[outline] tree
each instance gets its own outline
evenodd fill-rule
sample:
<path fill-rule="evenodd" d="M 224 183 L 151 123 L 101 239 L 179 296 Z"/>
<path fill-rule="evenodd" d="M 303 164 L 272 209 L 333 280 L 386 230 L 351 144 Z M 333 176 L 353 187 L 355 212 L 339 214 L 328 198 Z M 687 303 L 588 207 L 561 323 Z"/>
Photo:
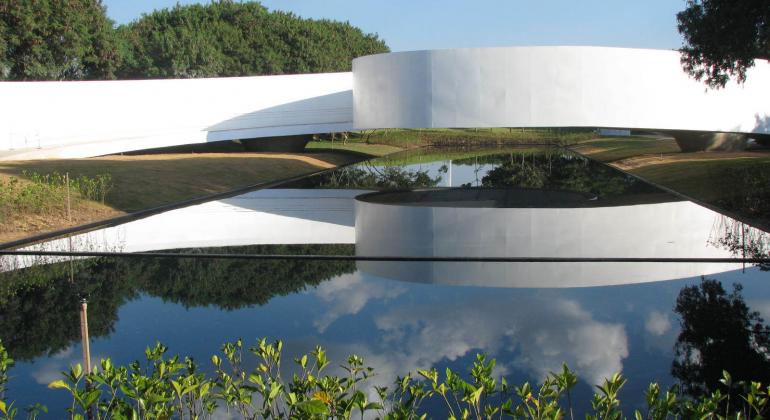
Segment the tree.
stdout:
<path fill-rule="evenodd" d="M 675 310 L 681 317 L 681 330 L 675 346 L 675 359 L 672 366 L 672 375 L 681 381 L 683 392 L 697 398 L 707 395 L 719 389 L 725 390 L 720 382 L 723 370 L 727 371 L 735 381 L 760 381 L 767 384 L 770 379 L 770 329 L 756 311 L 752 311 L 746 304 L 741 294 L 742 286 L 735 284 L 732 293 L 728 294 L 717 280 L 703 279 L 700 285 L 687 286 L 681 290 L 677 300 Z M 737 401 L 739 389 L 730 390 L 732 401 Z"/>
<path fill-rule="evenodd" d="M 688 0 L 686 9 L 677 14 L 678 30 L 684 37 L 684 45 L 681 50 L 683 68 L 698 80 L 704 80 L 710 87 L 723 87 L 730 78 L 734 77 L 741 83 L 745 81 L 747 69 L 753 66 L 756 58 L 770 59 L 770 2 L 766 0 Z"/>
<path fill-rule="evenodd" d="M 5 0 L 0 3 L 0 80 L 62 80 L 107 79 L 113 78 L 118 59 L 112 25 L 100 0 Z"/>
<path fill-rule="evenodd" d="M 362 55 L 387 52 L 388 48 L 376 35 L 366 34 L 350 24 L 325 20 L 302 19 L 290 13 L 268 10 L 258 2 L 235 3 L 229 0 L 222 0 L 203 5 L 197 4 L 157 10 L 117 29 L 121 43 L 120 47 L 123 63 L 119 73 L 120 78 L 173 78 L 314 73 L 350 71 L 352 59 Z"/>

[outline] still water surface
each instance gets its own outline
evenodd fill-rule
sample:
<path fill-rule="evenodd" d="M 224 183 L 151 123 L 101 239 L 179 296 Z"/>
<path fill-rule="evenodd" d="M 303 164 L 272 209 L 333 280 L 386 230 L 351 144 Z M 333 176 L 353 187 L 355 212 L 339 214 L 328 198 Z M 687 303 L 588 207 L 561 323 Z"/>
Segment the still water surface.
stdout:
<path fill-rule="evenodd" d="M 339 363 L 355 352 L 379 372 L 373 385 L 390 385 L 395 377 L 423 367 L 466 369 L 480 351 L 498 359 L 495 375 L 505 375 L 509 382 L 538 381 L 565 362 L 582 378 L 577 391 L 578 411 L 587 409 L 593 384 L 620 370 L 630 379 L 621 395 L 630 409 L 643 403 L 642 391 L 651 380 L 666 386 L 685 379 L 671 375 L 676 350 L 691 345 L 678 339 L 682 320 L 674 310 L 679 292 L 706 279 L 718 280 L 729 293 L 737 282 L 749 307 L 770 318 L 770 289 L 761 268 L 732 263 L 608 262 L 481 262 L 319 261 L 224 259 L 201 259 L 190 257 L 201 253 L 470 257 L 715 258 L 741 256 L 750 244 L 752 252 L 766 249 L 767 234 L 561 149 L 515 149 L 490 151 L 410 153 L 367 162 L 274 188 L 179 210 L 77 236 L 71 241 L 52 241 L 35 249 L 125 252 L 175 250 L 181 257 L 116 257 L 74 260 L 74 282 L 69 280 L 69 264 L 53 257 L 5 258 L 0 319 L 3 342 L 17 361 L 8 396 L 22 406 L 41 400 L 56 413 L 69 402 L 64 392 L 46 389 L 46 385 L 80 357 L 77 305 L 80 296 L 88 297 L 93 358 L 108 357 L 121 364 L 142 357 L 145 346 L 161 340 L 174 353 L 194 356 L 205 368 L 221 343 L 241 337 L 248 342 L 260 337 L 284 340 L 285 361 L 311 350 L 317 343 L 327 348 L 331 359 Z M 416 190 L 420 193 L 370 194 L 377 191 Z"/>

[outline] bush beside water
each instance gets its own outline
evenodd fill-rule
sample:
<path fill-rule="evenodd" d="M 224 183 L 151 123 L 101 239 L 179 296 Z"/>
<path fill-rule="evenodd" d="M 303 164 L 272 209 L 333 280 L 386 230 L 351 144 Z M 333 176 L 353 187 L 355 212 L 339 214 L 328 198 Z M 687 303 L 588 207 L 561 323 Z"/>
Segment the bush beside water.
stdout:
<path fill-rule="evenodd" d="M 68 392 L 72 397 L 72 405 L 66 410 L 70 419 L 170 419 L 216 418 L 226 413 L 237 418 L 346 418 L 369 415 L 385 419 L 424 419 L 429 415 L 420 408 L 429 400 L 442 401 L 450 419 L 483 419 L 504 418 L 547 419 L 573 418 L 571 391 L 578 383 L 578 376 L 565 365 L 560 372 L 551 372 L 542 384 L 509 385 L 504 378 L 498 380 L 491 375 L 496 363 L 482 354 L 477 355 L 469 373 L 418 369 L 416 373 L 397 378 L 392 388 L 372 386 L 366 382 L 377 373 L 358 356 L 352 354 L 341 368 L 344 374 L 338 376 L 327 372 L 332 363 L 321 347 L 294 360 L 296 367 L 290 378 L 282 371 L 282 341 L 271 343 L 262 338 L 246 350 L 241 339 L 222 345 L 221 354 L 211 356 L 214 373 L 209 376 L 200 372 L 199 365 L 189 357 L 166 356 L 167 348 L 159 343 L 145 351 L 145 364 L 135 361 L 126 366 L 114 366 L 110 359 L 102 359 L 91 373 L 85 373 L 81 365 L 75 365 L 48 386 Z M 657 383 L 651 383 L 645 392 L 646 409 L 634 411 L 634 419 L 699 418 L 762 418 L 767 415 L 770 388 L 757 382 L 734 382 L 728 372 L 723 372 L 721 383 L 725 388 L 695 399 L 683 398 L 676 387 L 663 392 Z M 586 419 L 624 419 L 619 392 L 627 381 L 621 374 L 615 374 L 596 387 Z M 0 343 L 0 397 L 4 395 L 8 385 L 8 371 L 14 363 Z M 20 412 L 13 402 L 0 400 L 0 412 L 5 420 L 16 418 Z M 39 403 L 25 409 L 28 418 L 34 418 L 48 409 Z M 250 356 L 256 359 L 255 368 L 250 370 L 243 366 L 251 363 Z M 739 398 L 730 399 L 736 391 Z"/>
<path fill-rule="evenodd" d="M 21 173 L 24 179 L 13 177 L 7 180 L 0 180 L 0 223 L 5 223 L 11 216 L 24 214 L 47 215 L 60 215 L 66 213 L 67 203 L 67 175 L 56 172 L 49 174 L 30 173 L 25 171 Z M 69 183 L 71 205 L 83 200 L 95 201 L 104 204 L 107 195 L 112 187 L 112 177 L 108 174 L 100 174 L 93 177 L 83 175 L 70 178 Z"/>

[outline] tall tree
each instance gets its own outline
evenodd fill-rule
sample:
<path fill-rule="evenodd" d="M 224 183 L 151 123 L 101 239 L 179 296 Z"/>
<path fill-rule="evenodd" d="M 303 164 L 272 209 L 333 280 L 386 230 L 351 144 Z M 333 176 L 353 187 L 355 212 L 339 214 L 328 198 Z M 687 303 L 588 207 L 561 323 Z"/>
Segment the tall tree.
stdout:
<path fill-rule="evenodd" d="M 0 78 L 11 80 L 72 80 L 113 78 L 117 62 L 117 56 L 112 25 L 100 0 L 2 0 L 0 4 Z"/>
<path fill-rule="evenodd" d="M 735 77 L 739 83 L 745 81 L 747 69 L 753 66 L 756 58 L 770 59 L 770 0 L 687 0 L 687 8 L 677 14 L 678 30 L 684 37 L 684 45 L 681 50 L 683 68 L 698 80 L 703 80 L 712 87 L 723 87 L 731 77 Z"/>
<path fill-rule="evenodd" d="M 230 0 L 222 0 L 203 5 L 197 4 L 157 10 L 129 24 L 118 27 L 123 63 L 118 75 L 122 78 L 174 78 L 305 73 L 349 71 L 352 59 L 358 56 L 389 51 L 387 47 L 376 35 L 366 34 L 350 24 L 325 20 L 302 19 L 290 13 L 268 10 L 258 2 L 236 3 Z"/>

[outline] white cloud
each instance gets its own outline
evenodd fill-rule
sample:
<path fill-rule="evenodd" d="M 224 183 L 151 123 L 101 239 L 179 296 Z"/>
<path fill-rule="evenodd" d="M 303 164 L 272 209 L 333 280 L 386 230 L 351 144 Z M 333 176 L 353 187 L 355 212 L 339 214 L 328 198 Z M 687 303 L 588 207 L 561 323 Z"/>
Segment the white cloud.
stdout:
<path fill-rule="evenodd" d="M 314 321 L 314 325 L 321 334 L 341 316 L 357 314 L 371 300 L 377 299 L 390 300 L 405 292 L 404 287 L 388 282 L 375 282 L 362 279 L 360 273 L 356 273 L 343 275 L 322 283 L 316 288 L 314 292 L 318 298 L 329 305 L 321 317 Z"/>
<path fill-rule="evenodd" d="M 514 303 L 505 299 L 462 302 L 458 305 L 435 304 L 395 309 L 374 319 L 381 334 L 378 342 L 345 346 L 345 351 L 362 355 L 370 366 L 375 367 L 382 377 L 381 384 L 389 384 L 395 376 L 421 368 L 428 368 L 443 360 L 453 360 L 483 351 L 492 357 L 504 350 L 518 354 L 510 366 L 499 366 L 497 373 L 508 372 L 511 366 L 523 369 L 540 380 L 552 371 L 558 371 L 564 361 L 590 383 L 601 383 L 604 378 L 622 370 L 622 360 L 628 356 L 628 341 L 623 325 L 597 321 L 576 302 L 562 299 L 534 299 Z M 397 353 L 386 349 L 401 348 Z"/>
<path fill-rule="evenodd" d="M 655 336 L 662 336 L 669 332 L 672 328 L 672 324 L 670 318 L 665 314 L 661 312 L 657 311 L 653 311 L 648 314 L 645 323 L 645 330 L 649 333 Z"/>

